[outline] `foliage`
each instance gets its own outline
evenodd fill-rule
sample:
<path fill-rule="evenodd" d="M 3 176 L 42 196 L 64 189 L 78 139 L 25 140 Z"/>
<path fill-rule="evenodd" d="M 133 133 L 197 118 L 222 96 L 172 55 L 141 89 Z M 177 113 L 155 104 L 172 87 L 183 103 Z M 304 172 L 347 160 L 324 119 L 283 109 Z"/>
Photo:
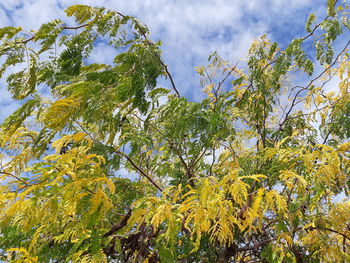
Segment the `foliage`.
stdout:
<path fill-rule="evenodd" d="M 334 42 L 350 30 L 347 3 L 328 0 L 328 17 L 320 21 L 312 13 L 306 23 L 307 36 L 295 39 L 283 50 L 264 35 L 252 44 L 245 67 L 232 66 L 215 53 L 209 57 L 209 65 L 196 67 L 207 98 L 198 102 L 190 101 L 180 95 L 166 65 L 161 58 L 160 44 L 149 41 L 147 28 L 134 18 L 115 11 L 81 5 L 70 6 L 66 11 L 67 16 L 74 18 L 77 26 L 68 26 L 60 19 L 46 23 L 30 36 L 21 28 L 7 27 L 0 29 L 0 54 L 3 58 L 0 74 L 6 78 L 8 89 L 21 106 L 2 123 L 0 130 L 0 210 L 0 260 L 7 262 L 331 262 L 350 262 L 350 201 L 338 201 L 339 196 L 348 197 L 350 188 L 350 66 L 347 42 L 341 52 L 334 48 Z M 113 65 L 89 63 L 96 42 L 105 41 L 116 50 Z M 157 81 L 162 75 L 170 80 L 171 89 L 159 87 Z M 331 88 L 326 84 L 336 79 Z M 312 44 L 313 50 L 304 49 Z"/>

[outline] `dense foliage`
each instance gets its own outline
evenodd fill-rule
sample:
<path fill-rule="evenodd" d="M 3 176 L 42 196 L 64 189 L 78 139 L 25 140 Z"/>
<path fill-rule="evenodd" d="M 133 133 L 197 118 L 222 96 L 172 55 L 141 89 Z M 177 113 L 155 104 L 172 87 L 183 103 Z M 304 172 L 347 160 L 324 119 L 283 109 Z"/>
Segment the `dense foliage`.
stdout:
<path fill-rule="evenodd" d="M 196 103 L 181 96 L 161 55 L 160 44 L 149 41 L 147 28 L 134 18 L 111 10 L 80 5 L 71 6 L 64 12 L 75 19 L 76 25 L 67 25 L 58 19 L 44 24 L 36 31 L 28 33 L 19 27 L 0 28 L 0 54 L 3 58 L 0 73 L 6 80 L 8 89 L 21 106 L 0 125 L 0 260 L 8 262 L 292 262 L 350 262 L 350 202 L 339 200 L 350 195 L 350 97 L 349 90 L 350 68 L 348 42 L 339 50 L 333 48 L 335 40 L 349 38 L 350 21 L 348 4 L 328 0 L 328 16 L 322 20 L 311 14 L 307 22 L 305 36 L 294 40 L 283 50 L 264 35 L 252 44 L 245 66 L 232 65 L 214 53 L 209 58 L 209 65 L 197 67 L 206 98 Z M 95 43 L 103 40 L 115 49 L 116 56 L 112 65 L 89 63 Z M 169 80 L 170 89 L 159 87 L 156 82 L 162 75 Z"/>

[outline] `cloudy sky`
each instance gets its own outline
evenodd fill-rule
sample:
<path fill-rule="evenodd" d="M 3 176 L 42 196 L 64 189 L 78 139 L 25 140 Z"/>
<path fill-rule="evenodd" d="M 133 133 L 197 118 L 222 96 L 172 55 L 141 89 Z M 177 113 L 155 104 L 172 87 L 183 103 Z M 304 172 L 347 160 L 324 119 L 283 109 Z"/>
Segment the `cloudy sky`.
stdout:
<path fill-rule="evenodd" d="M 237 0 L 110 0 L 89 0 L 75 1 L 67 0 L 0 0 L 0 27 L 11 25 L 23 27 L 28 30 L 38 28 L 41 24 L 57 18 L 66 21 L 63 10 L 71 4 L 86 4 L 94 6 L 102 6 L 135 16 L 148 25 L 151 33 L 151 39 L 155 41 L 162 40 L 163 44 L 162 48 L 165 60 L 182 95 L 190 99 L 199 99 L 202 93 L 194 67 L 206 64 L 208 55 L 214 51 L 218 51 L 219 55 L 234 64 L 238 62 L 244 65 L 244 60 L 251 42 L 263 34 L 267 34 L 272 39 L 285 46 L 292 38 L 305 35 L 304 24 L 310 12 L 315 13 L 317 17 L 321 19 L 325 16 L 325 0 L 251 0 L 247 1 Z M 6 86 L 3 80 L 0 80 L 0 121 L 16 108 L 16 104 L 11 100 L 11 96 L 6 92 Z M 111 62 L 116 52 L 100 43 L 93 54 L 94 58 L 100 62 Z M 170 84 L 161 81 L 162 86 Z"/>

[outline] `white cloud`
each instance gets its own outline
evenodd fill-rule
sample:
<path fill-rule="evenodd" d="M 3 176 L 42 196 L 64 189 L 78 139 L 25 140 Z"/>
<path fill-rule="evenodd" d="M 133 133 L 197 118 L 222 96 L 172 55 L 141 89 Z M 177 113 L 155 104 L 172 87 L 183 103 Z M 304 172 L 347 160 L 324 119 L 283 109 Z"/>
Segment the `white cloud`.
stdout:
<path fill-rule="evenodd" d="M 16 26 L 21 26 L 28 30 L 33 29 L 37 29 L 41 24 L 52 20 L 58 18 L 63 18 L 64 14 L 55 1 L 41 1 L 43 0 L 37 1 L 33 0 L 27 1 L 17 1 L 16 5 L 8 4 L 12 1 L 5 0 L 6 4 L 4 4 L 8 9 L 11 13 L 11 18 L 13 22 Z"/>
<path fill-rule="evenodd" d="M 4 9 L 0 9 L 0 25 L 3 26 L 9 25 L 11 22 L 6 13 Z"/>
<path fill-rule="evenodd" d="M 115 49 L 103 42 L 99 42 L 96 46 L 95 44 L 94 50 L 89 58 L 89 62 L 94 63 L 108 64 L 112 64 L 115 56 L 117 55 L 117 53 Z"/>
<path fill-rule="evenodd" d="M 162 40 L 163 44 L 164 57 L 175 80 L 178 88 L 187 97 L 198 99 L 203 95 L 194 69 L 196 65 L 206 64 L 208 55 L 214 51 L 218 51 L 220 55 L 234 63 L 239 59 L 244 58 L 253 39 L 272 30 L 275 26 L 288 25 L 293 21 L 297 24 L 303 24 L 305 19 L 300 17 L 311 11 L 318 12 L 320 5 L 316 5 L 310 0 L 252 0 L 248 1 L 232 0 L 204 0 L 200 1 L 174 0 L 135 0 L 125 1 L 103 0 L 96 1 L 90 0 L 82 0 L 78 4 L 88 4 L 94 6 L 102 6 L 135 16 L 149 26 L 152 40 Z M 10 21 L 6 16 L 3 7 L 9 13 L 14 24 L 24 26 L 27 30 L 36 29 L 43 23 L 58 18 L 67 20 L 62 9 L 79 2 L 68 0 L 2 0 L 0 7 L 0 26 L 8 25 Z M 110 62 L 115 53 L 109 48 L 105 48 L 102 44 L 98 44 L 93 57 L 101 62 L 106 61 Z M 0 102 L 10 102 L 1 96 Z M 164 85 L 170 86 L 168 82 L 159 81 Z"/>

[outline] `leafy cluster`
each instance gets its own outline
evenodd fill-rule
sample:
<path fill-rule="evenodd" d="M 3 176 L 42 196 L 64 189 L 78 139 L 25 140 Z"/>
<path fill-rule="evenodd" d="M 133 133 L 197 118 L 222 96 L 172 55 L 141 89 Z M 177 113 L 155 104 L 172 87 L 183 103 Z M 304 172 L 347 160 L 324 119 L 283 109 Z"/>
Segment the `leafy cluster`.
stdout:
<path fill-rule="evenodd" d="M 196 67 L 206 98 L 196 103 L 181 96 L 161 56 L 160 45 L 149 40 L 147 28 L 134 18 L 115 11 L 82 5 L 71 6 L 66 11 L 67 16 L 75 18 L 76 26 L 69 26 L 59 19 L 46 23 L 29 35 L 22 28 L 8 27 L 0 29 L 0 55 L 4 58 L 0 73 L 6 79 L 8 89 L 21 106 L 0 125 L 0 260 L 7 262 L 271 262 L 350 262 L 350 200 L 339 201 L 339 197 L 348 198 L 350 189 L 350 69 L 348 41 L 340 51 L 333 48 L 334 42 L 349 33 L 349 5 L 328 0 L 328 16 L 320 21 L 312 13 L 306 23 L 307 36 L 295 39 L 283 50 L 264 35 L 255 41 L 250 48 L 246 66 L 232 65 L 215 53 L 210 56 L 208 65 Z M 97 42 L 104 42 L 115 49 L 113 64 L 88 63 Z M 159 87 L 156 82 L 162 75 L 170 80 L 171 89 Z M 312 43 L 313 51 L 304 49 Z M 329 85 L 334 78 L 337 84 Z"/>

